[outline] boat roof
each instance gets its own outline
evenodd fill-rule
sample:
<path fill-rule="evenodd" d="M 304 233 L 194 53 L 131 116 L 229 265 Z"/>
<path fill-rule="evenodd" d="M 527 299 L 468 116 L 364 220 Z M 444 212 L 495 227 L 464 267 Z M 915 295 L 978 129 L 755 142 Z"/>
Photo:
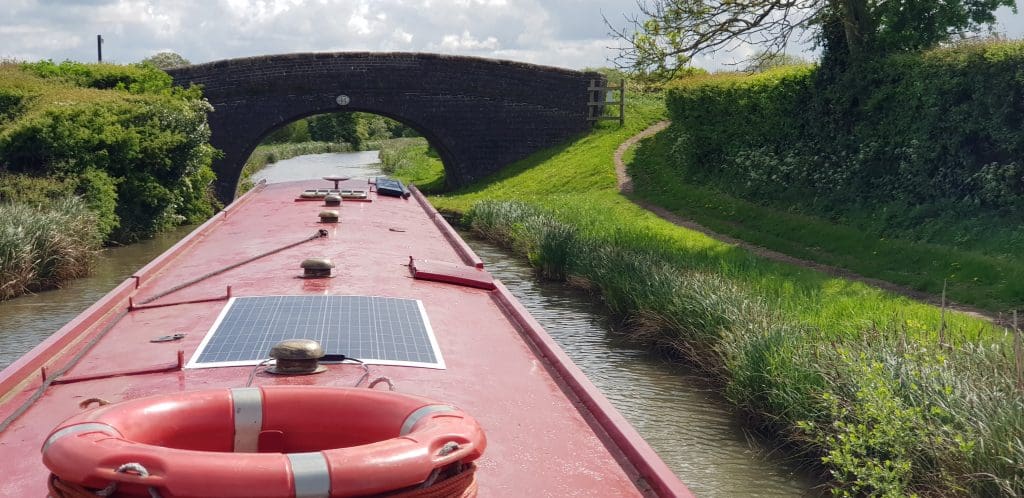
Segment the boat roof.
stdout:
<path fill-rule="evenodd" d="M 87 409 L 79 405 L 88 400 L 115 402 L 161 393 L 246 386 L 254 366 L 197 368 L 189 363 L 232 297 L 277 296 L 373 296 L 418 301 L 443 361 L 443 368 L 369 364 L 370 378 L 387 377 L 399 392 L 423 396 L 457 406 L 480 421 L 489 441 L 479 465 L 478 480 L 482 496 L 678 496 L 690 494 L 679 480 L 559 348 L 499 281 L 489 279 L 485 266 L 416 189 L 409 199 L 370 194 L 366 200 L 346 200 L 337 208 L 324 208 L 322 200 L 300 200 L 302 191 L 325 187 L 321 180 L 258 186 L 134 275 L 39 346 L 0 373 L 0 422 L 0 459 L 5 467 L 0 496 L 45 496 L 48 472 L 39 455 L 44 439 L 60 422 Z M 359 364 L 329 364 L 325 373 L 302 376 L 275 376 L 258 369 L 252 379 L 253 386 L 283 385 L 354 386 L 365 373 Z M 301 278 L 300 262 L 308 258 L 329 258 L 335 265 L 332 278 Z M 444 277 L 450 267 L 457 278 L 440 281 L 411 277 L 410 257 Z M 340 223 L 321 223 L 318 213 L 325 209 L 339 209 Z M 367 189 L 363 180 L 347 180 L 341 189 Z"/>

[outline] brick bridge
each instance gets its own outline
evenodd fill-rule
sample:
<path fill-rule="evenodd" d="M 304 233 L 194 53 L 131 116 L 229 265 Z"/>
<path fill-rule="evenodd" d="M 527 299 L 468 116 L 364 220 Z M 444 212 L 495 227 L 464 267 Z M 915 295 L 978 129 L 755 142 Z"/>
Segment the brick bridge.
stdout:
<path fill-rule="evenodd" d="M 201 84 L 215 111 L 209 115 L 213 145 L 225 154 L 213 165 L 218 177 L 215 193 L 224 201 L 232 200 L 244 163 L 265 136 L 286 124 L 311 115 L 341 111 L 358 111 L 378 114 L 401 121 L 425 136 L 443 160 L 448 186 L 461 186 L 495 171 L 542 148 L 554 145 L 588 129 L 588 89 L 591 79 L 602 79 L 598 74 L 514 62 L 468 57 L 412 53 L 302 53 L 226 60 L 168 70 L 177 85 Z"/>

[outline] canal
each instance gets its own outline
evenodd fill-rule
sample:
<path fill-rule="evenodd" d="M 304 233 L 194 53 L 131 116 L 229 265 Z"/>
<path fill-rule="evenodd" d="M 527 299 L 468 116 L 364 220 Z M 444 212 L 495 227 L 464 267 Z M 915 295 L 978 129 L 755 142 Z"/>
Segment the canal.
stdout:
<path fill-rule="evenodd" d="M 730 410 L 729 405 L 709 386 L 691 372 L 621 338 L 599 307 L 587 296 L 559 284 L 537 280 L 528 264 L 497 247 L 464 234 L 471 246 L 485 262 L 490 273 L 502 280 L 594 383 L 624 415 L 695 494 L 704 497 L 763 496 L 812 496 L 818 482 L 785 462 L 762 441 L 744 431 L 742 420 Z M 93 276 L 72 282 L 67 288 L 21 297 L 0 304 L 0 369 L 10 364 L 135 271 L 175 243 L 191 229 L 187 227 L 132 246 L 105 249 Z M 272 182 L 318 177 L 323 175 L 372 176 L 378 174 L 376 151 L 303 156 L 275 163 L 254 176 Z"/>

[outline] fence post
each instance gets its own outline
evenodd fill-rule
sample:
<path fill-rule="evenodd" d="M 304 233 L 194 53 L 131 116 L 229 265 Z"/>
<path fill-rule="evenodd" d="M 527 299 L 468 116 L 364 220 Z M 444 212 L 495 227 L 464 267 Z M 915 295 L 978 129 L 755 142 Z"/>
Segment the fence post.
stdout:
<path fill-rule="evenodd" d="M 619 96 L 619 121 L 620 127 L 624 125 L 624 115 L 625 93 L 625 78 L 621 79 L 620 78 Z"/>

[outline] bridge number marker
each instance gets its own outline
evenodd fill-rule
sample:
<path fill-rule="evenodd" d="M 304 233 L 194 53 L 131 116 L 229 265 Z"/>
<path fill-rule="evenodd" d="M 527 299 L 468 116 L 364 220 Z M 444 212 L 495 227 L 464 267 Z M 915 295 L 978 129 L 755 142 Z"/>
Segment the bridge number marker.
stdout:
<path fill-rule="evenodd" d="M 350 98 L 346 95 L 338 95 L 336 98 L 336 103 L 341 106 L 345 106 L 349 104 L 350 102 Z"/>

